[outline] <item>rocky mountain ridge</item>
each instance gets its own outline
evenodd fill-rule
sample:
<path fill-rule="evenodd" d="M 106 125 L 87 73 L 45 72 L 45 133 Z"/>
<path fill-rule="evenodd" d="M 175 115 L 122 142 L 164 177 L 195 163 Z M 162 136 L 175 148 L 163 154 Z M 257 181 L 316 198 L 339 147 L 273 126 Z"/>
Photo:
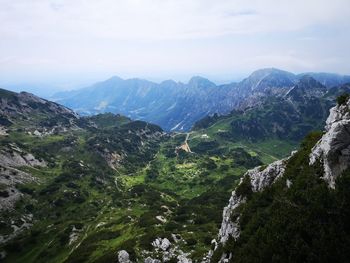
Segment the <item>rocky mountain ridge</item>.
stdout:
<path fill-rule="evenodd" d="M 233 191 L 228 205 L 224 208 L 223 215 L 223 219 L 218 236 L 217 241 L 213 241 L 215 245 L 214 250 L 209 253 L 209 258 L 205 262 L 240 262 L 236 257 L 233 244 L 246 241 L 240 241 L 240 236 L 242 231 L 240 224 L 242 221 L 242 215 L 245 211 L 243 208 L 246 202 L 251 202 L 253 193 L 262 192 L 267 188 L 269 189 L 277 182 L 285 187 L 286 191 L 295 183 L 288 175 L 285 176 L 286 172 L 291 170 L 291 159 L 298 159 L 302 158 L 306 164 L 316 169 L 317 173 L 311 174 L 315 179 L 318 177 L 323 179 L 331 190 L 337 187 L 337 181 L 348 169 L 350 165 L 349 158 L 350 136 L 349 130 L 350 126 L 349 114 L 350 108 L 350 101 L 347 96 L 343 96 L 342 102 L 338 100 L 338 105 L 332 108 L 326 123 L 325 132 L 315 145 L 313 142 L 309 148 L 309 154 L 301 155 L 300 151 L 298 152 L 293 152 L 291 156 L 285 159 L 277 161 L 265 167 L 258 167 L 248 171 L 242 178 L 237 188 Z M 297 168 L 298 174 L 293 176 L 303 176 L 303 172 L 302 167 Z M 274 232 L 268 233 L 273 236 Z"/>
<path fill-rule="evenodd" d="M 193 129 L 197 131 L 208 128 L 218 123 L 226 127 L 217 135 L 222 137 L 229 138 L 233 140 L 244 140 L 256 141 L 263 140 L 267 138 L 276 138 L 293 141 L 298 141 L 305 137 L 307 133 L 313 130 L 322 129 L 323 123 L 327 118 L 329 109 L 334 105 L 336 96 L 340 94 L 343 89 L 339 88 L 331 92 L 324 86 L 311 77 L 307 76 L 303 76 L 297 83 L 290 88 L 283 91 L 277 96 L 262 96 L 251 97 L 243 102 L 244 106 L 242 110 L 235 110 L 226 115 L 218 115 L 208 116 L 195 123 Z"/>
<path fill-rule="evenodd" d="M 0 114 L 4 116 L 15 117 L 29 117 L 29 113 L 30 114 L 36 111 L 40 108 L 41 113 L 61 115 L 73 118 L 79 118 L 79 116 L 73 111 L 63 106 L 53 102 L 38 97 L 30 93 L 24 92 L 17 93 L 2 89 L 0 89 L 1 100 L 0 107 Z"/>
<path fill-rule="evenodd" d="M 17 93 L 1 89 L 0 90 L 0 124 L 2 133 L 6 133 L 7 127 L 14 126 L 13 124 L 19 124 L 29 132 L 39 135 L 47 133 L 56 133 L 70 129 L 78 128 L 80 120 L 79 115 L 73 111 L 61 105 L 38 97 L 32 94 L 25 92 Z"/>
<path fill-rule="evenodd" d="M 58 93 L 52 98 L 56 101 L 75 110 L 80 113 L 88 115 L 105 112 L 120 113 L 133 119 L 139 119 L 154 123 L 169 131 L 185 131 L 190 129 L 195 122 L 208 115 L 219 114 L 227 114 L 234 109 L 243 109 L 259 102 L 262 98 L 283 96 L 302 79 L 306 77 L 305 74 L 296 75 L 279 69 L 269 68 L 255 71 L 250 76 L 239 82 L 222 85 L 217 85 L 207 79 L 200 77 L 194 77 L 186 84 L 170 80 L 156 83 L 140 79 L 123 79 L 115 77 L 87 88 L 75 91 Z M 327 89 L 336 84 L 343 84 L 350 81 L 350 77 L 331 74 L 311 74 L 307 76 L 312 76 L 317 80 L 321 80 Z"/>

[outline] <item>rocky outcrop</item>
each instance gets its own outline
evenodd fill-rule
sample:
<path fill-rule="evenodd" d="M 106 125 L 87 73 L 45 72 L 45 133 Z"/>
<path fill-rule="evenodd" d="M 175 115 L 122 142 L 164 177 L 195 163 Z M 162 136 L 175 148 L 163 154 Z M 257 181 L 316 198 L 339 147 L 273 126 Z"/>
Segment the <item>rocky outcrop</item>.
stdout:
<path fill-rule="evenodd" d="M 264 169 L 263 170 L 261 166 L 248 171 L 248 172 L 244 175 L 249 177 L 253 192 L 259 192 L 274 183 L 274 181 L 282 176 L 283 176 L 288 158 L 286 159 L 279 160 L 269 165 Z M 293 151 L 292 156 L 294 153 Z"/>
<path fill-rule="evenodd" d="M 19 189 L 18 191 L 18 186 L 26 183 L 37 182 L 37 179 L 30 174 L 22 171 L 15 167 L 21 166 L 20 164 L 16 165 L 15 160 L 17 159 L 11 159 L 6 155 L 0 155 L 0 187 L 1 185 L 0 194 L 0 212 L 4 214 L 14 212 L 15 204 L 22 198 L 23 194 Z M 0 222 L 3 225 L 7 226 L 10 230 L 5 233 L 0 233 L 0 244 L 6 243 L 14 238 L 24 231 L 28 229 L 32 226 L 33 216 L 32 214 L 24 214 L 17 220 L 12 220 L 10 216 L 10 218 L 3 217 Z M 27 164 L 24 159 L 19 158 L 19 160 L 23 161 L 23 165 Z M 14 165 L 12 167 L 7 165 Z M 35 161 L 31 163 L 36 163 Z"/>
<path fill-rule="evenodd" d="M 243 203 L 245 202 L 245 198 L 240 197 L 242 196 L 237 196 L 235 191 L 233 191 L 231 198 L 230 198 L 228 206 L 225 207 L 223 211 L 223 219 L 219 233 L 218 239 L 220 243 L 225 244 L 231 235 L 236 240 L 239 236 L 239 217 L 233 222 L 231 218 L 233 211 Z"/>
<path fill-rule="evenodd" d="M 41 167 L 46 166 L 46 161 L 35 158 L 32 154 L 27 152 L 14 143 L 9 143 L 2 146 L 0 150 L 0 212 L 4 215 L 7 213 L 12 214 L 15 210 L 15 205 L 24 195 L 24 191 L 20 187 L 21 185 L 29 183 L 37 183 L 38 179 L 27 172 L 21 170 L 22 167 Z M 32 226 L 33 216 L 32 214 L 23 214 L 15 221 L 12 217 L 2 216 L 0 222 L 2 225 L 7 227 L 8 231 L 0 233 L 0 244 L 8 242 Z"/>
<path fill-rule="evenodd" d="M 239 213 L 236 213 L 236 209 L 247 200 L 243 194 L 239 193 L 239 187 L 247 181 L 244 180 L 248 180 L 252 192 L 258 192 L 263 190 L 267 187 L 273 184 L 278 178 L 282 177 L 285 171 L 286 166 L 288 158 L 287 159 L 279 160 L 269 165 L 265 168 L 260 166 L 248 171 L 242 178 L 238 186 L 234 192 L 233 190 L 228 206 L 225 207 L 223 211 L 223 219 L 219 233 L 218 238 L 218 242 L 214 241 L 215 246 L 214 250 L 223 245 L 231 238 L 236 240 L 240 236 L 240 232 L 239 221 L 240 217 Z M 229 254 L 223 253 L 219 262 L 226 262 L 225 260 L 231 257 Z M 209 262 L 212 252 L 211 250 L 208 255 L 204 262 Z"/>
<path fill-rule="evenodd" d="M 69 246 L 76 242 L 76 240 L 77 242 L 80 236 L 81 231 L 82 233 L 82 229 L 79 229 L 74 226 L 76 225 L 73 225 L 72 228 L 71 232 L 69 236 L 69 240 L 68 244 Z"/>
<path fill-rule="evenodd" d="M 123 250 L 122 250 L 118 252 L 118 262 L 121 263 L 132 263 L 132 261 L 130 261 L 129 257 L 130 259 L 130 257 L 127 251 Z"/>
<path fill-rule="evenodd" d="M 269 165 L 264 169 L 260 166 L 248 171 L 242 178 L 239 185 L 243 183 L 244 178 L 249 178 L 250 185 L 253 192 L 257 192 L 261 191 L 267 187 L 274 183 L 274 181 L 282 176 L 285 170 L 287 158 L 282 160 L 279 160 Z M 228 206 L 225 207 L 223 213 L 223 219 L 218 238 L 219 242 L 220 243 L 224 244 L 229 238 L 231 235 L 236 240 L 239 236 L 239 216 L 233 223 L 231 217 L 235 209 L 241 204 L 245 202 L 246 198 L 243 196 L 236 193 L 234 190 L 230 199 Z"/>
<path fill-rule="evenodd" d="M 28 173 L 24 172 L 18 168 L 26 166 L 35 167 L 41 167 L 46 166 L 46 162 L 44 160 L 40 160 L 36 158 L 30 153 L 26 152 L 13 143 L 3 146 L 0 152 L 0 184 L 2 188 L 0 192 L 0 210 L 11 210 L 23 194 L 17 189 L 17 185 L 37 181 L 37 179 Z"/>
<path fill-rule="evenodd" d="M 173 237 L 175 244 L 171 243 L 168 238 L 156 238 L 152 243 L 152 245 L 154 249 L 154 251 L 148 252 L 144 252 L 149 255 L 146 259 L 150 260 L 154 260 L 148 262 L 168 262 L 174 259 L 175 259 L 180 263 L 192 263 L 192 260 L 188 258 L 189 254 L 182 251 L 176 243 L 183 242 L 185 241 L 181 239 L 179 240 Z M 154 258 L 156 256 L 159 258 Z"/>
<path fill-rule="evenodd" d="M 152 257 L 147 257 L 144 262 L 145 263 L 161 263 L 161 261 L 160 260 L 151 258 Z"/>
<path fill-rule="evenodd" d="M 189 253 L 186 253 L 180 249 L 179 244 L 186 242 L 182 238 L 177 236 L 173 234 L 172 237 L 174 241 L 173 243 L 167 238 L 156 238 L 151 244 L 153 248 L 151 251 L 142 251 L 142 255 L 143 262 L 148 263 L 174 262 L 174 260 L 179 263 L 192 263 L 192 261 L 189 257 Z M 118 252 L 118 263 L 132 263 L 129 255 L 127 251 L 123 250 Z"/>
<path fill-rule="evenodd" d="M 310 157 L 310 165 L 313 165 L 319 162 L 323 165 L 324 171 L 323 179 L 328 183 L 329 187 L 334 188 L 336 179 L 340 174 L 350 166 L 350 102 L 349 100 L 342 105 L 337 105 L 330 110 L 330 114 L 326 122 L 326 132 L 313 148 Z"/>
<path fill-rule="evenodd" d="M 5 243 L 13 239 L 24 231 L 31 228 L 33 223 L 33 214 L 24 214 L 17 220 L 10 220 L 9 225 L 12 230 L 12 232 L 7 234 L 1 234 L 0 237 L 0 245 Z M 7 223 L 3 221 L 0 221 L 2 225 L 7 225 Z"/>
<path fill-rule="evenodd" d="M 168 250 L 168 249 L 171 245 L 170 241 L 166 238 L 162 239 L 163 238 L 158 238 L 152 242 L 152 245 L 155 249 L 164 251 Z"/>
<path fill-rule="evenodd" d="M 13 209 L 16 202 L 21 198 L 22 194 L 16 187 L 19 184 L 29 183 L 37 180 L 29 174 L 15 168 L 9 167 L 5 167 L 0 165 L 0 184 L 2 188 L 0 192 L 0 211 L 11 210 Z"/>
<path fill-rule="evenodd" d="M 45 161 L 36 159 L 31 153 L 20 152 L 16 151 L 11 151 L 1 150 L 0 153 L 0 165 L 7 166 L 16 167 L 27 166 L 31 166 L 33 167 L 38 166 L 42 166 L 40 167 L 46 166 L 46 162 Z"/>
<path fill-rule="evenodd" d="M 121 165 L 122 160 L 123 162 L 123 157 L 122 155 L 115 152 L 110 152 L 106 147 L 104 150 L 101 154 L 106 161 L 109 167 L 115 170 L 117 170 Z"/>

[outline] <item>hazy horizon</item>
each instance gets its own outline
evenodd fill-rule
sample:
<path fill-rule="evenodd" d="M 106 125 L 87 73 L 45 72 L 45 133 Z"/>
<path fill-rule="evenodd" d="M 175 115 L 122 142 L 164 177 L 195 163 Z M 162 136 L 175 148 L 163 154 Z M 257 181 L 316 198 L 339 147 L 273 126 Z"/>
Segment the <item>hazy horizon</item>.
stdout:
<path fill-rule="evenodd" d="M 191 75 L 180 76 L 177 78 L 155 78 L 151 76 L 146 77 L 134 76 L 123 76 L 115 74 L 113 75 L 105 75 L 90 76 L 84 79 L 83 80 L 79 78 L 75 79 L 74 77 L 65 79 L 66 78 L 55 78 L 51 80 L 43 81 L 16 81 L 0 81 L 0 88 L 8 89 L 17 92 L 26 91 L 32 93 L 39 96 L 49 98 L 56 93 L 63 91 L 71 91 L 89 87 L 99 82 L 105 81 L 114 77 L 118 77 L 125 80 L 130 79 L 141 79 L 157 83 L 160 83 L 164 81 L 171 80 L 176 81 L 174 82 L 188 83 L 192 77 L 201 77 L 205 78 L 218 85 L 228 84 L 232 83 L 239 82 L 246 78 L 256 70 L 250 72 L 245 75 L 236 75 L 236 77 L 229 78 L 225 79 L 218 79 L 213 76 L 213 78 L 206 76 L 197 74 Z M 342 76 L 350 76 L 350 74 L 342 74 L 335 72 L 311 72 L 314 73 L 327 73 L 334 74 Z M 287 71 L 296 75 L 310 72 L 295 72 Z M 272 68 L 285 71 L 283 69 L 273 67 L 268 68 Z M 267 68 L 261 68 L 255 70 L 265 69 Z"/>

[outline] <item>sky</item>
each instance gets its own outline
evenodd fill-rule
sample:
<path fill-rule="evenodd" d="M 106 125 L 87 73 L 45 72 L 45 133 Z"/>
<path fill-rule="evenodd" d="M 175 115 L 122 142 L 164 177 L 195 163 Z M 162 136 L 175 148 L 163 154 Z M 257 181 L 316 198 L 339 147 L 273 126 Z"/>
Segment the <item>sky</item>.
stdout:
<path fill-rule="evenodd" d="M 274 67 L 298 73 L 311 71 L 350 74 L 350 0 L 139 0 L 0 0 L 0 83 L 44 83 L 49 87 L 72 89 L 117 75 L 124 78 L 137 77 L 158 81 L 166 79 L 186 81 L 193 75 L 200 75 L 219 83 L 242 79 L 258 68 Z"/>

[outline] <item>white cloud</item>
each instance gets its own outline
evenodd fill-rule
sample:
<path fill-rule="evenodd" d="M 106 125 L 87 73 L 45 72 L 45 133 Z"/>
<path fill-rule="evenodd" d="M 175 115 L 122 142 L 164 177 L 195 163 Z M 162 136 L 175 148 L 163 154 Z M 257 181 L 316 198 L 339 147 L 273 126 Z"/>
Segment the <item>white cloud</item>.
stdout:
<path fill-rule="evenodd" d="M 118 39 L 134 39 L 149 40 L 187 38 L 212 37 L 220 35 L 262 33 L 278 31 L 295 30 L 314 25 L 335 23 L 340 24 L 344 23 L 350 14 L 349 0 L 301 0 L 287 1 L 267 0 L 263 1 L 255 0 L 248 1 L 244 0 L 155 0 L 62 0 L 36 0 L 32 1 L 24 0 L 1 0 L 0 4 L 1 8 L 0 17 L 1 26 L 0 30 L 1 36 L 16 37 L 52 37 L 56 38 L 95 37 Z"/>
<path fill-rule="evenodd" d="M 350 43 L 349 31 L 350 27 L 350 0 L 175 0 L 0 0 L 0 70 L 3 74 L 13 74 L 17 76 L 19 72 L 40 76 L 44 72 L 56 73 L 101 71 L 125 74 L 147 74 L 152 75 L 174 72 L 181 74 L 201 73 L 210 75 L 231 73 L 251 70 L 261 66 L 274 66 L 297 71 L 308 70 L 327 70 L 345 72 L 350 72 L 348 47 Z M 325 32 L 336 32 L 330 37 Z"/>

